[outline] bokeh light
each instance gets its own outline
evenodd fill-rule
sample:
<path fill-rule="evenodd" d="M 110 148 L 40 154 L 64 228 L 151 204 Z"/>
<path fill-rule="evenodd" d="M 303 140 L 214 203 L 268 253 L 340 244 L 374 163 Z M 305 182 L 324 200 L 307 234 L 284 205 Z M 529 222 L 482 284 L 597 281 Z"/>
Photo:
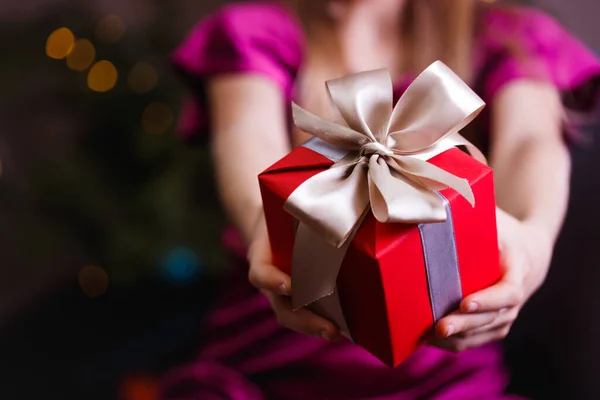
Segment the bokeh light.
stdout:
<path fill-rule="evenodd" d="M 158 400 L 158 387 L 156 381 L 149 377 L 143 376 L 132 376 L 123 381 L 121 388 L 120 399 L 123 400 Z"/>
<path fill-rule="evenodd" d="M 154 67 L 150 64 L 146 62 L 140 62 L 133 67 L 128 76 L 128 84 L 130 88 L 133 92 L 141 94 L 146 93 L 152 90 L 156 85 L 158 80 L 157 73 Z"/>
<path fill-rule="evenodd" d="M 75 43 L 73 48 L 67 57 L 67 66 L 73 70 L 78 71 L 83 71 L 90 67 L 94 61 L 96 53 L 94 45 L 87 39 L 78 39 Z"/>
<path fill-rule="evenodd" d="M 185 284 L 190 283 L 199 278 L 200 272 L 200 265 L 198 257 L 194 251 L 186 247 L 176 247 L 167 252 L 164 258 L 163 265 L 163 272 L 166 279 L 175 284 Z"/>
<path fill-rule="evenodd" d="M 141 123 L 144 130 L 149 133 L 154 134 L 161 134 L 165 132 L 170 128 L 173 121 L 173 114 L 169 106 L 160 102 L 154 102 L 147 106 L 143 113 Z"/>
<path fill-rule="evenodd" d="M 96 35 L 98 39 L 102 42 L 107 44 L 111 44 L 115 43 L 120 40 L 123 36 L 125 31 L 125 25 L 122 19 L 119 15 L 110 14 L 102 18 L 98 24 L 96 28 Z"/>
<path fill-rule="evenodd" d="M 73 48 L 75 43 L 75 38 L 73 33 L 69 29 L 65 27 L 61 27 L 52 32 L 49 36 L 46 43 L 46 52 L 47 56 L 56 59 L 63 59 L 69 55 Z"/>
<path fill-rule="evenodd" d="M 94 298 L 101 296 L 106 292 L 108 285 L 108 276 L 106 272 L 98 266 L 89 265 L 82 268 L 79 273 L 79 283 L 83 292 L 89 297 Z"/>
<path fill-rule="evenodd" d="M 117 70 L 113 64 L 106 60 L 96 62 L 89 71 L 87 80 L 89 88 L 98 92 L 105 92 L 111 90 L 116 84 L 118 76 Z"/>

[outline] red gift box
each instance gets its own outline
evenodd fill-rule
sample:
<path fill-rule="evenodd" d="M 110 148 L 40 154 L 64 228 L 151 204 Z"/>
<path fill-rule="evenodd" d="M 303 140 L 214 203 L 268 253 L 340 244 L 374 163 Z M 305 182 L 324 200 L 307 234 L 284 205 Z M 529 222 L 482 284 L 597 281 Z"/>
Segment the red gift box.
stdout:
<path fill-rule="evenodd" d="M 348 106 L 341 111 L 351 126 L 341 128 L 297 108 L 296 122 L 313 135 L 347 145 L 349 150 L 340 149 L 319 139 L 312 139 L 283 158 L 260 175 L 259 180 L 274 265 L 291 275 L 300 267 L 313 269 L 309 281 L 303 280 L 304 289 L 319 286 L 319 282 L 313 283 L 321 268 L 329 268 L 328 263 L 314 261 L 325 260 L 324 251 L 298 246 L 306 232 L 304 223 L 328 221 L 343 222 L 350 207 L 332 208 L 343 203 L 354 207 L 361 198 L 348 198 L 348 191 L 336 192 L 337 197 L 323 196 L 324 191 L 304 192 L 299 201 L 309 205 L 317 198 L 320 203 L 319 216 L 299 221 L 287 211 L 293 192 L 298 205 L 298 188 L 322 172 L 337 174 L 345 168 L 367 168 L 369 185 L 381 178 L 382 170 L 388 180 L 386 186 L 370 188 L 370 202 L 377 201 L 402 185 L 411 185 L 402 174 L 411 174 L 411 164 L 420 178 L 451 174 L 461 182 L 454 186 L 462 195 L 450 187 L 439 192 L 447 217 L 429 219 L 428 223 L 402 223 L 386 216 L 398 214 L 398 202 L 388 196 L 389 215 L 367 205 L 365 217 L 352 232 L 348 244 L 336 239 L 335 247 L 344 249 L 333 296 L 339 315 L 320 304 L 325 292 L 317 290 L 318 297 L 299 303 L 327 316 L 336 315 L 339 324 L 353 341 L 390 366 L 397 366 L 429 338 L 435 322 L 456 308 L 462 298 L 492 285 L 501 278 L 496 224 L 496 213 L 492 169 L 453 146 L 468 143 L 455 132 L 474 117 L 483 106 L 483 102 L 442 63 L 435 63 L 415 80 L 392 114 L 384 134 L 371 132 L 378 123 L 372 116 L 385 116 L 390 83 L 381 72 L 371 72 L 331 82 L 329 90 L 338 108 Z M 422 150 L 431 159 L 410 164 L 411 157 Z M 417 187 L 435 192 L 440 187 L 417 179 Z M 369 98 L 379 105 L 378 110 L 358 101 Z M 293 276 L 292 285 L 293 297 L 300 286 Z M 411 202 L 404 202 L 400 211 L 410 211 Z M 353 122 L 354 116 L 365 116 L 362 123 Z M 428 176 L 421 171 L 441 168 Z M 303 262 L 298 265 L 299 248 Z M 329 170 L 334 164 L 342 170 Z M 380 169 L 382 159 L 388 166 Z M 387 169 L 399 167 L 397 173 Z M 343 101 L 354 97 L 357 102 Z M 348 165 L 348 156 L 355 162 Z"/>
<path fill-rule="evenodd" d="M 345 318 L 354 341 L 388 365 L 395 367 L 416 350 L 431 331 L 434 321 L 431 306 L 420 234 L 417 225 L 394 223 L 380 223 L 369 213 L 352 241 L 341 267 L 337 282 L 337 286 Z M 450 188 L 440 192 L 449 201 L 452 212 L 462 293 L 464 297 L 494 284 L 501 276 L 496 227 L 495 206 L 492 170 L 458 149 L 451 149 L 433 158 L 429 162 L 469 181 L 476 199 L 475 208 Z M 333 161 L 322 155 L 304 147 L 299 147 L 258 176 L 260 185 L 273 257 L 273 264 L 290 275 L 296 225 L 295 219 L 282 208 L 291 193 L 303 182 L 333 165 Z"/>

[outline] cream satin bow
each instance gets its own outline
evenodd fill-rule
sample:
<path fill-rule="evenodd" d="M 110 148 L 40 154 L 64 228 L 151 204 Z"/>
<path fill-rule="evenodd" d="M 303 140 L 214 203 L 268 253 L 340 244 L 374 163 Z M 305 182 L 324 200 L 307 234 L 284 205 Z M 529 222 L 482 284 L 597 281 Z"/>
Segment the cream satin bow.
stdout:
<path fill-rule="evenodd" d="M 484 163 L 486 158 L 472 144 L 458 134 L 459 130 L 471 122 L 486 105 L 452 70 L 438 60 L 416 78 L 393 108 L 393 84 L 386 70 L 369 71 L 326 82 L 327 88 L 332 101 L 348 126 L 325 120 L 303 109 L 296 104 L 292 104 L 294 121 L 298 128 L 338 147 L 348 149 L 348 154 L 327 170 L 316 175 L 304 182 L 293 192 L 284 205 L 285 210 L 337 248 L 343 246 L 356 231 L 370 207 L 376 219 L 381 222 L 426 223 L 443 221 L 447 218 L 443 203 L 435 192 L 449 187 L 454 189 L 473 205 L 476 201 L 468 182 L 425 161 L 454 146 L 466 146 L 472 156 Z"/>

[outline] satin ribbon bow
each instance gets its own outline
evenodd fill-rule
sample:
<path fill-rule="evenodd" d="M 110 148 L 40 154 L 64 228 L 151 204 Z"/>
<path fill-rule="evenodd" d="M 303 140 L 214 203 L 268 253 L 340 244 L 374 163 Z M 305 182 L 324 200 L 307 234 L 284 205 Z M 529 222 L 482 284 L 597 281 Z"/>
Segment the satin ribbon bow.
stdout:
<path fill-rule="evenodd" d="M 347 126 L 325 120 L 303 109 L 296 104 L 292 104 L 294 122 L 298 128 L 331 144 L 349 150 L 348 154 L 329 169 L 307 180 L 296 189 L 287 200 L 284 209 L 336 247 L 342 247 L 370 207 L 376 219 L 381 222 L 424 223 L 439 222 L 447 220 L 443 202 L 435 192 L 449 187 L 455 190 L 473 206 L 476 200 L 467 181 L 430 164 L 426 160 L 452 147 L 464 145 L 474 157 L 485 163 L 483 155 L 457 132 L 476 117 L 486 104 L 453 72 L 443 62 L 437 61 L 416 78 L 393 108 L 393 88 L 389 73 L 384 69 L 364 72 L 326 82 L 331 100 L 342 116 Z"/>
<path fill-rule="evenodd" d="M 339 148 L 347 150 L 347 154 L 328 169 L 306 180 L 287 199 L 283 208 L 301 222 L 302 238 L 310 237 L 306 229 L 337 248 L 337 252 L 323 262 L 299 261 L 293 265 L 292 277 L 295 287 L 293 299 L 294 306 L 304 306 L 333 293 L 338 272 L 345 249 L 370 209 L 379 222 L 426 223 L 445 221 L 447 217 L 443 202 L 435 192 L 449 187 L 454 189 L 472 205 L 476 203 L 469 182 L 425 161 L 455 146 L 465 146 L 473 157 L 485 163 L 485 158 L 479 150 L 457 132 L 474 119 L 486 104 L 451 70 L 438 60 L 419 75 L 393 107 L 393 87 L 389 73 L 384 69 L 364 72 L 326 82 L 331 100 L 347 125 L 329 122 L 292 103 L 294 122 L 298 128 Z M 297 239 L 297 249 L 311 248 L 306 239 Z M 315 282 L 315 276 L 321 277 L 321 282 Z"/>

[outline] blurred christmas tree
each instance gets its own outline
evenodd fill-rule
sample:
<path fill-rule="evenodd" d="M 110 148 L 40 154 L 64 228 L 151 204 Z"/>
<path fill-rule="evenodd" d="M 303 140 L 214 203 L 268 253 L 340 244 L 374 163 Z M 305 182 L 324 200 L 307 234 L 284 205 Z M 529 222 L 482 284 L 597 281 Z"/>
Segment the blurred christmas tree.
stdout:
<path fill-rule="evenodd" d="M 50 229 L 37 230 L 31 225 L 21 239 L 31 243 L 22 247 L 34 251 L 39 259 L 43 259 L 44 251 L 58 243 L 67 243 L 86 263 L 98 265 L 106 270 L 112 281 L 126 282 L 141 276 L 155 276 L 164 272 L 176 281 L 197 278 L 205 266 L 210 274 L 224 264 L 219 245 L 219 230 L 223 222 L 214 191 L 207 150 L 203 148 L 186 148 L 173 134 L 181 88 L 170 70 L 166 56 L 180 38 L 180 33 L 166 27 L 174 22 L 175 6 L 162 1 L 150 5 L 160 12 L 160 17 L 140 30 L 118 15 L 96 15 L 85 6 L 56 9 L 28 26 L 27 34 L 4 44 L 2 51 L 14 57 L 2 59 L 2 67 L 15 76 L 4 87 L 6 101 L 2 105 L 4 120 L 13 121 L 13 133 L 5 137 L 14 159 L 10 175 L 2 188 L 3 196 L 16 199 L 15 203 L 30 202 Z M 14 37 L 18 27 L 4 24 L 2 37 Z M 66 27 L 52 35 L 59 27 Z"/>

